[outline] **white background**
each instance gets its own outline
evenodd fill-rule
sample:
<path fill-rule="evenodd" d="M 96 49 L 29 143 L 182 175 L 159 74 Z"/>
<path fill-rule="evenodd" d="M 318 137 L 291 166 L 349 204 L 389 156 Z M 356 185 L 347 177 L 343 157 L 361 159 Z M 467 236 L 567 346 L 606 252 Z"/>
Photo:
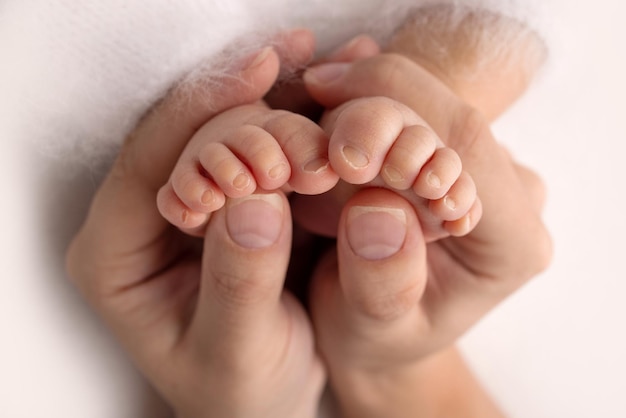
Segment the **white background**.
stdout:
<path fill-rule="evenodd" d="M 592 2 L 573 2 L 560 0 L 549 18 L 553 44 L 551 61 L 544 75 L 522 101 L 495 126 L 495 132 L 520 159 L 541 173 L 549 189 L 545 218 L 554 238 L 555 257 L 551 268 L 498 308 L 464 340 L 464 346 L 477 372 L 512 417 L 537 418 L 626 418 L 626 45 L 626 5 L 619 0 L 603 0 Z"/>
<path fill-rule="evenodd" d="M 529 94 L 495 125 L 495 132 L 520 159 L 541 173 L 550 189 L 545 218 L 554 236 L 556 256 L 550 269 L 493 311 L 461 342 L 477 374 L 511 417 L 536 418 L 626 418 L 626 246 L 623 242 L 626 236 L 626 104 L 626 8 L 620 0 L 598 0 L 594 2 L 573 2 L 559 0 L 548 16 L 553 51 L 550 64 Z M 94 179 L 65 176 L 33 151 L 11 141 L 12 123 L 3 119 L 0 107 L 1 159 L 0 188 L 0 267 L 0 416 L 9 418 L 72 417 L 107 418 L 156 417 L 127 362 L 67 282 L 62 280 L 62 255 L 68 232 L 79 221 L 83 208 L 70 213 L 58 212 L 58 203 L 93 187 Z"/>

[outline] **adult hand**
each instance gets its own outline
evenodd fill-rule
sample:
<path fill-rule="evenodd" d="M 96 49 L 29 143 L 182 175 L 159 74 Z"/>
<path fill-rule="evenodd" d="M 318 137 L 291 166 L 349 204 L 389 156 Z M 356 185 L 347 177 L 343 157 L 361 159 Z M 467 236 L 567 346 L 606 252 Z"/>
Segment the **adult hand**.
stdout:
<path fill-rule="evenodd" d="M 394 54 L 383 54 L 351 64 L 326 64 L 308 71 L 304 77 L 311 97 L 330 109 L 351 99 L 369 96 L 386 96 L 406 104 L 426 120 L 444 142 L 460 154 L 464 167 L 473 177 L 483 204 L 483 218 L 475 230 L 466 237 L 445 239 L 425 246 L 411 209 L 395 193 L 378 190 L 362 190 L 344 209 L 338 235 L 337 259 L 331 254 L 316 271 L 312 301 L 313 319 L 320 349 L 328 365 L 331 381 L 346 411 L 360 410 L 355 416 L 375 415 L 376 405 L 391 404 L 394 398 L 400 405 L 403 394 L 393 382 L 404 382 L 414 389 L 416 382 L 408 383 L 425 358 L 448 347 L 465 331 L 498 303 L 545 267 L 550 257 L 550 240 L 540 217 L 542 194 L 540 182 L 531 172 L 514 164 L 509 155 L 497 144 L 480 112 L 464 103 L 439 80 L 409 59 Z M 372 246 L 376 239 L 380 243 L 381 259 L 369 259 L 358 252 L 361 246 Z M 468 412 L 466 416 L 492 416 L 485 414 Z"/>
<path fill-rule="evenodd" d="M 304 310 L 289 294 L 283 292 L 283 282 L 289 259 L 291 239 L 291 223 L 288 203 L 281 193 L 257 194 L 245 199 L 231 201 L 210 219 L 203 245 L 172 227 L 159 215 L 156 205 L 157 191 L 166 181 L 181 151 L 197 129 L 216 113 L 234 106 L 259 100 L 275 82 L 279 69 L 279 57 L 273 49 L 264 49 L 235 77 L 225 77 L 207 99 L 205 90 L 176 89 L 142 121 L 126 142 L 110 173 L 97 193 L 87 219 L 68 251 L 67 262 L 69 274 L 133 358 L 139 367 L 181 417 L 275 417 L 314 416 L 325 379 L 322 365 L 315 352 L 312 331 Z M 304 62 L 310 58 L 313 40 L 308 32 L 297 32 L 291 39 L 289 49 Z"/>

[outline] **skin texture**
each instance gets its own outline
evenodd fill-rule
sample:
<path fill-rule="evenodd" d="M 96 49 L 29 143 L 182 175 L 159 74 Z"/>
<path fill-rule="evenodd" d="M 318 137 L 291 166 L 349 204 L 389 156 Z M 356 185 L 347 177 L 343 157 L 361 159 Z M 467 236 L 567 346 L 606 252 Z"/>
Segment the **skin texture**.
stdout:
<path fill-rule="evenodd" d="M 239 198 L 248 196 L 256 190 L 287 190 L 310 196 L 300 207 L 308 212 L 297 220 L 311 232 L 332 237 L 336 236 L 337 224 L 342 207 L 355 190 L 351 185 L 386 187 L 404 195 L 418 213 L 422 230 L 428 242 L 452 235 L 459 236 L 467 234 L 480 220 L 480 203 L 477 199 L 475 185 L 470 175 L 462 170 L 461 160 L 454 150 L 445 146 L 424 120 L 404 105 L 384 97 L 372 97 L 350 101 L 327 113 L 320 126 L 303 116 L 283 110 L 271 110 L 262 103 L 236 107 L 215 117 L 200 128 L 186 146 L 167 183 L 159 192 L 157 202 L 161 214 L 171 223 L 187 233 L 202 236 L 211 213 L 223 206 L 226 198 Z M 342 186 L 335 187 L 341 178 Z"/>
<path fill-rule="evenodd" d="M 210 105 L 202 94 L 192 97 L 175 90 L 143 120 L 125 144 L 109 175 L 96 195 L 87 219 L 68 251 L 67 262 L 69 274 L 145 374 L 180 417 L 267 417 L 314 416 L 324 381 L 324 368 L 314 349 L 312 327 L 301 306 L 282 290 L 290 252 L 291 228 L 288 204 L 282 194 L 259 195 L 240 201 L 233 201 L 211 219 L 202 249 L 161 217 L 155 206 L 157 191 L 166 182 L 179 154 L 195 131 L 218 111 L 260 99 L 274 83 L 279 69 L 279 57 L 272 51 L 265 59 L 243 68 L 238 78 L 227 78 L 212 98 L 221 108 Z M 268 219 L 266 231 L 251 230 L 242 222 L 251 212 Z M 306 32 L 298 41 L 310 51 L 311 38 Z M 189 112 L 179 112 L 186 105 Z"/>
<path fill-rule="evenodd" d="M 350 235 L 338 235 L 337 254 L 331 253 L 321 265 L 315 282 L 312 307 L 319 347 L 329 367 L 330 380 L 345 416 L 413 416 L 418 407 L 423 416 L 502 416 L 485 396 L 476 395 L 476 385 L 468 378 L 453 396 L 445 386 L 431 387 L 424 399 L 417 395 L 435 373 L 427 365 L 442 365 L 457 356 L 449 348 L 458 337 L 495 305 L 545 267 L 551 257 L 551 242 L 540 217 L 543 192 L 541 183 L 532 172 L 514 163 L 509 155 L 498 145 L 489 129 L 487 117 L 478 109 L 467 104 L 438 78 L 415 62 L 397 54 L 384 54 L 348 65 L 327 65 L 312 69 L 305 76 L 308 90 L 314 99 L 330 108 L 358 97 L 383 95 L 408 105 L 426 120 L 444 142 L 459 152 L 465 169 L 474 177 L 483 206 L 483 219 L 471 233 L 461 238 L 449 238 L 426 245 L 418 233 L 414 237 L 415 226 L 408 228 L 403 246 L 383 264 L 362 265 L 350 243 Z M 380 196 L 377 205 L 397 208 L 392 195 Z M 453 361 L 460 376 L 467 375 L 458 359 Z M 349 218 L 344 213 L 339 230 L 344 232 Z M 505 103 L 498 98 L 474 103 Z M 356 194 L 358 206 L 365 205 Z M 373 192 L 367 191 L 368 200 Z"/>
<path fill-rule="evenodd" d="M 191 97 L 175 89 L 133 132 L 94 200 L 88 218 L 69 249 L 67 263 L 70 276 L 131 355 L 138 366 L 181 417 L 273 417 L 314 416 L 327 372 L 344 416 L 471 416 L 492 417 L 501 416 L 451 347 L 457 337 L 502 299 L 547 265 L 550 242 L 539 216 L 541 202 L 534 177 L 518 167 L 495 141 L 482 114 L 465 103 L 431 73 L 407 58 L 392 54 L 374 55 L 368 40 L 357 48 L 339 51 L 333 66 L 334 80 L 324 79 L 320 66 L 304 75 L 309 94 L 322 105 L 331 109 L 361 97 L 384 96 L 404 104 L 425 119 L 441 140 L 459 154 L 466 170 L 472 174 L 484 207 L 485 219 L 465 238 L 448 238 L 427 245 L 412 206 L 405 199 L 388 190 L 369 188 L 359 191 L 345 204 L 340 216 L 336 248 L 325 255 L 314 270 L 310 318 L 283 286 L 292 243 L 290 209 L 282 192 L 256 193 L 241 199 L 234 199 L 209 217 L 203 247 L 161 218 L 154 202 L 189 139 L 212 117 L 232 107 L 257 102 L 274 84 L 279 68 L 279 56 L 272 50 L 261 61 L 244 64 L 238 77 L 227 77 L 209 104 L 201 89 Z M 310 34 L 299 32 L 293 35 L 291 48 L 307 60 L 313 47 Z M 266 221 L 262 229 L 257 222 L 243 222 L 255 216 Z"/>

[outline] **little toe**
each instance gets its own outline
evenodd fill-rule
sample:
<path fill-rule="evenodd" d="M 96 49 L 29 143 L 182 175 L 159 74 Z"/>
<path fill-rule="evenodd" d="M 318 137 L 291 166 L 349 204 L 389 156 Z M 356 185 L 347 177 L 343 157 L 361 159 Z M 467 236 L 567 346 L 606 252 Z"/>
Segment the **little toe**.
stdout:
<path fill-rule="evenodd" d="M 208 213 L 216 210 L 223 206 L 225 199 L 224 195 L 218 187 L 207 177 L 203 168 L 199 165 L 191 169 L 185 169 L 178 167 L 174 170 L 170 181 L 173 191 L 183 204 L 193 211 L 203 213 Z"/>
<path fill-rule="evenodd" d="M 443 223 L 443 227 L 451 236 L 458 237 L 464 236 L 470 233 L 477 225 L 482 215 L 482 205 L 480 199 L 476 199 L 476 200 L 468 212 L 460 218 L 452 221 L 446 221 Z"/>
<path fill-rule="evenodd" d="M 386 157 L 381 171 L 381 175 L 387 186 L 397 190 L 405 190 L 410 188 L 414 183 L 422 167 L 431 159 L 440 141 L 434 132 L 426 126 L 418 125 L 413 125 L 405 128 L 396 140 Z"/>
<path fill-rule="evenodd" d="M 442 147 L 437 149 L 430 160 L 424 166 L 418 175 L 413 186 L 414 192 L 419 196 L 430 200 L 440 199 L 444 197 L 455 183 L 461 174 L 462 170 L 462 163 L 460 158 L 456 152 L 450 148 L 446 147 Z"/>
<path fill-rule="evenodd" d="M 157 206 L 159 211 L 164 218 L 173 225 L 184 231 L 195 231 L 207 222 L 210 216 L 210 213 L 197 212 L 191 209 L 178 197 L 173 188 L 171 182 L 169 182 L 160 189 L 157 195 Z"/>
<path fill-rule="evenodd" d="M 440 199 L 429 202 L 429 210 L 436 216 L 445 221 L 453 221 L 459 219 L 467 214 L 473 206 L 477 198 L 476 187 L 474 181 L 467 172 L 463 171 L 459 177 L 449 189 L 447 194 Z"/>

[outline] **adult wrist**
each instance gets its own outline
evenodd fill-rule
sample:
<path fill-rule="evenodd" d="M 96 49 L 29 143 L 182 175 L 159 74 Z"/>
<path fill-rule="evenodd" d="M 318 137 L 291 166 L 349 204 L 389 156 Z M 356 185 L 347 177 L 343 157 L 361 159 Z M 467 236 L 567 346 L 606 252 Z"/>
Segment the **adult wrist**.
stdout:
<path fill-rule="evenodd" d="M 432 418 L 444 416 L 450 418 L 503 418 L 501 412 L 474 377 L 456 348 L 450 347 L 433 354 L 414 363 L 386 369 L 368 370 L 342 370 L 338 373 L 331 374 L 331 383 L 340 411 L 340 418 L 367 418 L 382 417 L 407 418 Z"/>

